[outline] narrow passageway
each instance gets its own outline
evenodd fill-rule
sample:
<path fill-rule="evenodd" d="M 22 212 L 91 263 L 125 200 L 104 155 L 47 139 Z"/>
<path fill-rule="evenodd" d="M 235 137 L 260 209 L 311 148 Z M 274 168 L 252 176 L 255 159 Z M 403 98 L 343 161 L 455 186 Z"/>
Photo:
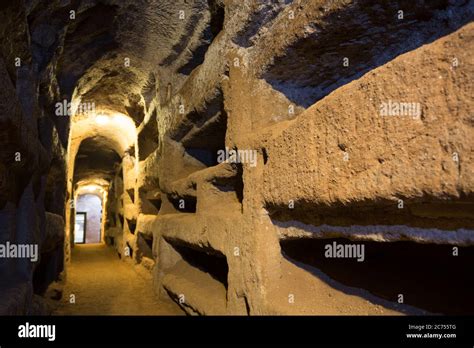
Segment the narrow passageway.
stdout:
<path fill-rule="evenodd" d="M 72 252 L 72 261 L 68 268 L 67 280 L 64 290 L 62 299 L 58 307 L 53 314 L 58 315 L 178 315 L 183 313 L 175 303 L 170 300 L 158 300 L 152 289 L 151 278 L 141 273 L 133 267 L 119 259 L 113 249 L 103 244 L 86 244 L 75 246 Z M 75 295 L 75 303 L 70 303 L 71 295 Z"/>
<path fill-rule="evenodd" d="M 472 264 L 474 259 L 474 127 L 472 88 L 474 69 L 474 0 L 390 1 L 346 0 L 103 0 L 43 1 L 10 0 L 0 2 L 0 315 L 144 315 L 368 315 L 423 314 L 474 315 Z"/>

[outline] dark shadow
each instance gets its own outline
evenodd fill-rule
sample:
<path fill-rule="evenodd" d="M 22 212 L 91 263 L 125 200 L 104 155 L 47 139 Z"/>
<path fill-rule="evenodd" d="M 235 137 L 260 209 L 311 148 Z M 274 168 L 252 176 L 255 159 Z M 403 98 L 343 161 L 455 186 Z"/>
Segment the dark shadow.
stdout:
<path fill-rule="evenodd" d="M 184 196 L 170 195 L 172 194 L 168 195 L 168 199 L 172 204 L 177 211 L 189 213 L 196 213 L 197 203 L 197 198 L 193 196 Z"/>
<path fill-rule="evenodd" d="M 225 255 L 216 250 L 209 248 L 204 249 L 195 247 L 187 243 L 176 241 L 168 241 L 172 246 L 181 256 L 187 263 L 196 268 L 211 275 L 215 279 L 222 283 L 225 287 L 227 289 L 228 264 Z"/>
<path fill-rule="evenodd" d="M 318 276 L 320 271 L 332 280 L 324 279 L 334 287 L 346 292 L 352 288 L 349 293 L 363 296 L 362 290 L 367 291 L 373 295 L 397 305 L 399 294 L 403 294 L 404 303 L 430 312 L 457 315 L 474 314 L 474 302 L 472 296 L 474 289 L 474 279 L 472 275 L 472 265 L 474 261 L 474 247 L 459 247 L 459 256 L 453 256 L 453 246 L 449 245 L 423 244 L 403 241 L 392 242 L 353 241 L 346 239 L 314 239 L 305 239 L 284 240 L 280 242 L 283 255 L 297 265 Z M 334 242 L 338 245 L 356 244 L 364 246 L 364 261 L 358 262 L 356 258 L 328 258 L 325 253 Z M 337 286 L 338 282 L 346 287 Z"/>
<path fill-rule="evenodd" d="M 399 200 L 363 200 L 347 204 L 335 203 L 329 205 L 299 200 L 294 200 L 294 207 L 290 208 L 288 204 L 266 204 L 266 208 L 275 224 L 297 222 L 312 226 L 339 226 L 343 227 L 360 226 L 373 226 L 380 225 L 391 226 L 400 225 L 423 229 L 452 230 L 474 228 L 474 202 L 473 197 L 446 198 L 442 199 L 429 196 L 425 196 L 413 199 L 403 198 L 402 207 Z"/>
<path fill-rule="evenodd" d="M 454 5 L 448 5 L 450 1 L 442 0 L 419 2 L 402 0 L 385 2 L 373 1 L 360 1 L 329 14 L 311 28 L 313 33 L 296 41 L 293 45 L 289 46 L 284 54 L 275 58 L 273 63 L 262 77 L 276 89 L 297 105 L 308 107 L 343 85 L 359 78 L 369 71 L 390 61 L 402 54 L 434 41 L 441 37 L 453 32 L 474 19 L 473 1 L 456 1 Z M 348 66 L 343 65 L 343 58 L 348 58 Z M 400 9 L 403 11 L 403 19 L 398 18 Z"/>

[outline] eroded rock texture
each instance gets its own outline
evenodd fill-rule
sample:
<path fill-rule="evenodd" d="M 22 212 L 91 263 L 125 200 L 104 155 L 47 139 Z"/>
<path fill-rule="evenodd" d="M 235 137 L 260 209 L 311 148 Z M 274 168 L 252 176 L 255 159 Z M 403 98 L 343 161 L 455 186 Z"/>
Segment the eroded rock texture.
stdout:
<path fill-rule="evenodd" d="M 323 314 L 474 313 L 471 296 L 474 285 L 468 270 L 474 256 L 473 93 L 474 1 L 404 1 L 246 0 L 157 0 L 15 1 L 0 5 L 0 84 L 0 220 L 1 242 L 36 243 L 41 247 L 41 262 L 32 263 L 2 258 L 0 268 L 5 293 L 16 293 L 0 299 L 2 313 L 29 313 L 33 291 L 41 295 L 69 261 L 74 239 L 75 200 L 82 194 L 96 194 L 103 200 L 101 240 L 114 248 L 123 261 L 142 267 L 152 275 L 156 296 L 173 299 L 187 314 Z M 333 243 L 365 245 L 364 261 L 328 259 L 324 249 Z M 227 158 L 234 150 L 239 157 Z M 427 294 L 426 287 L 438 290 Z"/>

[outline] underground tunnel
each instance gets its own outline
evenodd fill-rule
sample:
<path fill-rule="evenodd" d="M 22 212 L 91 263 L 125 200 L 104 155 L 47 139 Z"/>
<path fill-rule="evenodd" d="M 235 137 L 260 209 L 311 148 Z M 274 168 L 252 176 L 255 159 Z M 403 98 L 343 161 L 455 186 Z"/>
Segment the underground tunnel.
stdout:
<path fill-rule="evenodd" d="M 474 1 L 456 1 L 196 0 L 106 0 L 36 1 L 13 0 L 0 3 L 0 315 L 245 315 L 474 315 L 472 267 L 474 259 L 474 143 L 473 96 Z M 342 246 L 338 257 L 327 257 L 324 249 L 352 244 L 365 246 L 359 261 Z"/>

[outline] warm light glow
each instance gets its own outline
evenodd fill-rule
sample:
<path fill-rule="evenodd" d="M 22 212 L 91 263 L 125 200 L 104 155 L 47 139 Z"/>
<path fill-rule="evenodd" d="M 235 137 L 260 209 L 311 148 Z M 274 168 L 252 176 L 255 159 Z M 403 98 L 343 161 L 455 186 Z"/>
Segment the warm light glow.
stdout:
<path fill-rule="evenodd" d="M 96 185 L 87 185 L 79 187 L 78 191 L 91 192 L 102 191 L 102 188 L 100 186 Z"/>
<path fill-rule="evenodd" d="M 111 110 L 101 109 L 91 117 L 83 115 L 80 117 L 73 118 L 70 135 L 71 143 L 70 141 L 72 161 L 76 153 L 82 140 L 92 137 L 100 136 L 109 140 L 112 147 L 118 154 L 123 155 L 124 151 L 134 145 L 137 139 L 136 126 L 132 118 L 124 114 Z"/>
<path fill-rule="evenodd" d="M 96 123 L 100 125 L 104 125 L 108 123 L 109 121 L 109 117 L 104 115 L 97 115 L 95 119 Z"/>
<path fill-rule="evenodd" d="M 112 122 L 122 127 L 128 128 L 130 127 L 135 128 L 135 125 L 131 118 L 121 114 L 115 114 L 113 117 Z"/>

